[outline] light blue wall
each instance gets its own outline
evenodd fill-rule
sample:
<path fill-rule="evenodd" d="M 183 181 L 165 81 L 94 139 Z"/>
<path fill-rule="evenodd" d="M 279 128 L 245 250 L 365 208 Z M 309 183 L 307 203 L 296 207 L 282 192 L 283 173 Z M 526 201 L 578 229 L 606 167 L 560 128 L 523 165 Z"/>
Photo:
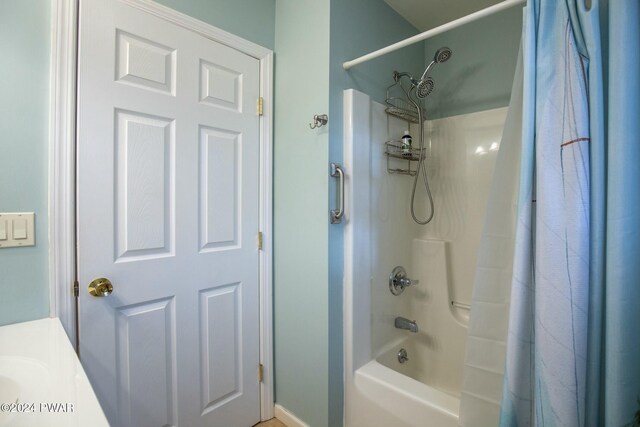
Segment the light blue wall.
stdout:
<path fill-rule="evenodd" d="M 386 87 L 393 83 L 392 74 L 394 70 L 407 71 L 415 74 L 421 71 L 424 63 L 424 48 L 422 44 L 417 44 L 368 62 L 346 71 L 341 67 L 344 62 L 419 33 L 416 29 L 392 9 L 382 0 L 333 0 L 331 4 L 330 109 L 330 144 L 329 155 L 332 162 L 342 162 L 343 154 L 343 90 L 353 88 L 370 95 L 373 100 L 384 103 Z M 342 332 L 343 280 L 343 226 L 331 225 L 329 231 L 329 365 L 329 426 L 342 426 L 343 398 L 343 336 Z M 331 182 L 329 198 L 331 205 L 335 204 L 335 184 Z"/>
<path fill-rule="evenodd" d="M 327 127 L 311 131 L 308 125 L 314 114 L 328 113 L 329 107 L 329 0 L 276 0 L 275 62 L 276 66 L 275 89 L 274 187 L 274 259 L 274 301 L 276 402 L 313 427 L 328 427 L 328 342 L 329 338 L 328 323 L 328 138 Z"/>
<path fill-rule="evenodd" d="M 47 317 L 49 313 L 47 214 L 48 135 L 50 15 L 50 0 L 0 0 L 0 212 L 34 211 L 36 220 L 36 247 L 0 249 L 0 325 Z"/>
<path fill-rule="evenodd" d="M 275 0 L 154 0 L 159 3 L 191 16 L 260 45 L 273 50 L 275 38 L 274 24 L 275 16 Z"/>
<path fill-rule="evenodd" d="M 432 75 L 435 81 L 435 90 L 426 100 L 428 119 L 434 119 L 508 106 L 520 41 L 522 20 L 522 7 L 514 7 L 507 10 L 434 37 L 425 41 L 426 58 L 431 60 L 436 50 L 442 46 L 448 46 L 453 52 L 451 59 L 435 68 Z"/>

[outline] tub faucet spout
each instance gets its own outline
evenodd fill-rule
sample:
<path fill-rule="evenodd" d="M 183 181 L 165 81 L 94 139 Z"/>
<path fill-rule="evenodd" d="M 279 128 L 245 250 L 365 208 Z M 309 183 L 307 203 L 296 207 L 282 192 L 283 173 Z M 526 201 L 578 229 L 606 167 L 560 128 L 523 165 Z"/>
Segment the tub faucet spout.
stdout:
<path fill-rule="evenodd" d="M 411 332 L 416 333 L 418 332 L 418 326 L 416 322 L 414 321 L 409 320 L 403 317 L 396 317 L 395 320 L 395 327 L 399 329 L 403 329 L 408 330 Z"/>

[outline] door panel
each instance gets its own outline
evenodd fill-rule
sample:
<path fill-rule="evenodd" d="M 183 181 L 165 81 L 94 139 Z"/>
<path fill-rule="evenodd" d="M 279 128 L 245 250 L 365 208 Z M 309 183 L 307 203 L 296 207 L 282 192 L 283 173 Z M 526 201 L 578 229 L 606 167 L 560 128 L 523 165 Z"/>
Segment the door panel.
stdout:
<path fill-rule="evenodd" d="M 217 107 L 221 107 L 242 113 L 242 83 L 243 75 L 235 71 L 218 64 L 213 63 L 202 60 L 200 64 L 201 86 L 200 85 L 201 102 Z"/>
<path fill-rule="evenodd" d="M 119 420 L 121 425 L 152 426 L 176 425 L 177 393 L 175 381 L 176 361 L 176 350 L 174 332 L 175 315 L 173 298 L 154 301 L 149 301 L 131 306 L 118 307 L 115 314 L 116 321 L 117 388 L 119 399 Z"/>
<path fill-rule="evenodd" d="M 253 107 L 259 95 L 259 65 L 258 60 L 117 0 L 81 0 L 78 87 L 78 250 L 81 358 L 109 420 L 115 426 L 191 426 L 248 427 L 259 421 L 259 356 L 258 255 L 259 121 Z M 85 287 L 96 277 L 109 277 L 115 289 L 111 295 L 99 298 L 89 295 Z"/>
<path fill-rule="evenodd" d="M 242 372 L 240 368 L 240 363 L 242 352 L 242 342 L 240 338 L 241 312 L 241 283 L 235 283 L 214 288 L 200 292 L 201 321 L 200 325 L 202 333 L 201 340 L 203 344 L 201 358 L 202 384 L 203 388 L 202 393 L 203 398 L 202 407 L 203 412 L 208 412 L 236 397 L 242 390 Z"/>
<path fill-rule="evenodd" d="M 173 254 L 173 236 L 175 227 L 174 214 L 174 196 L 175 180 L 173 168 L 175 148 L 173 120 L 148 115 L 117 110 L 115 114 L 116 139 L 115 144 L 115 204 L 116 262 L 154 258 Z"/>
<path fill-rule="evenodd" d="M 123 83 L 127 83 L 148 89 L 156 90 L 170 94 L 175 95 L 176 50 L 122 31 L 116 30 L 116 64 L 117 75 L 116 80 Z"/>
<path fill-rule="evenodd" d="M 201 219 L 200 223 L 201 251 L 224 250 L 238 247 L 240 240 L 238 235 L 240 231 L 238 226 L 241 220 L 240 203 L 240 198 L 238 193 L 242 191 L 240 187 L 240 168 L 242 161 L 241 135 L 229 130 L 200 127 L 200 187 L 199 199 Z"/>

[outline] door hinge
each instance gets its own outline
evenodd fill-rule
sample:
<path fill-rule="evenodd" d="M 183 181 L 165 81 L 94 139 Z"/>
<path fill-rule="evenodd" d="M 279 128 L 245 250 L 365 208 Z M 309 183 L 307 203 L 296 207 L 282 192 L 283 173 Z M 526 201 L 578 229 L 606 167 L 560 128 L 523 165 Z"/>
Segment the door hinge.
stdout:
<path fill-rule="evenodd" d="M 264 374 L 264 368 L 263 364 L 259 364 L 259 382 L 261 383 L 263 382 Z"/>
<path fill-rule="evenodd" d="M 264 108 L 263 106 L 264 102 L 263 97 L 259 97 L 257 103 L 257 113 L 260 117 L 261 116 L 264 114 L 263 109 Z"/>
<path fill-rule="evenodd" d="M 80 296 L 79 295 L 79 282 L 76 280 L 74 280 L 73 287 L 73 295 L 76 297 Z"/>
<path fill-rule="evenodd" d="M 261 250 L 262 250 L 263 246 L 263 234 L 262 232 L 258 232 L 258 249 Z"/>

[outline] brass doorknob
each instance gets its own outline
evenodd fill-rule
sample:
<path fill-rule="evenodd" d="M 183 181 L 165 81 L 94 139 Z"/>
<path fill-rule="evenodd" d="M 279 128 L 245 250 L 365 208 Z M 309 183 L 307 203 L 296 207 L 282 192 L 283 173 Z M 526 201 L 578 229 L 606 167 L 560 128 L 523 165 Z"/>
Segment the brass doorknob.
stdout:
<path fill-rule="evenodd" d="M 108 279 L 104 278 L 97 278 L 90 283 L 88 287 L 89 293 L 93 296 L 98 297 L 102 297 L 110 295 L 112 293 L 113 289 L 112 283 Z"/>

